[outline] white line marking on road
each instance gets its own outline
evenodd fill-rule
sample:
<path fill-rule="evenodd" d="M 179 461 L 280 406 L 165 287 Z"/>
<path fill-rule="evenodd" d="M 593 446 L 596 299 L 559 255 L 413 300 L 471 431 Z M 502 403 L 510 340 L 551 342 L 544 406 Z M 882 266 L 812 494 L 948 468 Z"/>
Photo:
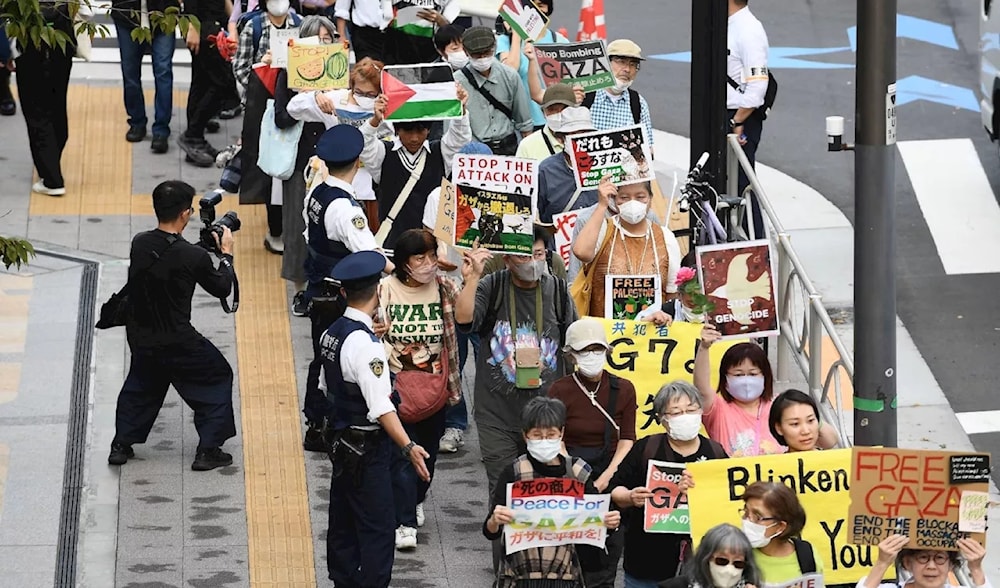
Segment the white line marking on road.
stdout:
<path fill-rule="evenodd" d="M 1000 431 L 1000 410 L 994 410 L 990 411 L 984 411 L 960 413 L 955 414 L 967 434 L 974 434 L 995 432 Z"/>
<path fill-rule="evenodd" d="M 960 139 L 911 141 L 898 142 L 898 146 L 917 199 L 933 238 L 945 272 L 950 275 L 1000 272 L 1000 208 L 971 139 Z"/>

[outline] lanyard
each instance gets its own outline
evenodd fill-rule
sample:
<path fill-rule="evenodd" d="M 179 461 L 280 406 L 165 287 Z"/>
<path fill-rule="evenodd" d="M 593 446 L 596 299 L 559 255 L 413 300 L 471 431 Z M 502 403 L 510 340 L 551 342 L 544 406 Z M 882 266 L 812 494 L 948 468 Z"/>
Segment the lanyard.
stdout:
<path fill-rule="evenodd" d="M 542 295 L 541 291 L 542 283 L 540 279 L 535 289 L 535 303 L 536 319 L 535 328 L 537 336 L 537 346 L 541 348 L 542 330 Z M 516 349 L 517 345 L 517 328 L 515 302 L 516 294 L 512 279 L 509 286 L 510 294 L 510 301 L 509 305 L 510 311 L 510 321 L 511 335 Z"/>

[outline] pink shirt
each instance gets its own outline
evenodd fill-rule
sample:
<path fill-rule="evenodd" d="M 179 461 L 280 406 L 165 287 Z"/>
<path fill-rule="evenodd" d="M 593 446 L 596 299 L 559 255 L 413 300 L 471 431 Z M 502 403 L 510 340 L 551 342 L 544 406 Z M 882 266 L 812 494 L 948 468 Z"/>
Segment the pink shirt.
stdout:
<path fill-rule="evenodd" d="M 735 403 L 727 402 L 719 395 L 712 404 L 711 409 L 704 412 L 703 421 L 710 438 L 720 443 L 731 457 L 741 457 L 784 453 L 787 449 L 780 445 L 769 431 L 768 418 L 772 402 L 760 402 L 756 419 Z"/>

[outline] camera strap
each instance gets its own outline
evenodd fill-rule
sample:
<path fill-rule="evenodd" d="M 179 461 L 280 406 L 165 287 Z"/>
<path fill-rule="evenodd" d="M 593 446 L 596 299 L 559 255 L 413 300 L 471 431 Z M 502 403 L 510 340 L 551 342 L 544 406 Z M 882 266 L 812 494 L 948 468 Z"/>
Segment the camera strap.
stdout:
<path fill-rule="evenodd" d="M 234 268 L 230 257 L 224 255 L 220 257 L 220 267 L 225 267 L 230 274 L 232 279 L 233 295 L 233 301 L 231 307 L 226 298 L 220 298 L 220 302 L 224 312 L 231 314 L 237 312 L 239 305 L 239 284 L 237 275 Z"/>

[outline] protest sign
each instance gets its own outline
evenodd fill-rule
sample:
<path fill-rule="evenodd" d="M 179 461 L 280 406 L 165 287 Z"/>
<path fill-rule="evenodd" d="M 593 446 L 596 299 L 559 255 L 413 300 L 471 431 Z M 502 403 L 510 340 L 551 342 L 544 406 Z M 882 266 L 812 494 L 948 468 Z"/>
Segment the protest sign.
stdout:
<path fill-rule="evenodd" d="M 776 293 L 773 272 L 771 243 L 767 240 L 753 241 L 696 247 L 696 257 L 700 280 L 708 300 L 714 307 L 706 313 L 706 322 L 712 323 L 725 338 L 753 336 L 757 337 L 774 336 L 779 334 Z"/>
<path fill-rule="evenodd" d="M 480 246 L 504 254 L 531 255 L 533 246 L 533 222 L 536 216 L 538 162 L 533 160 L 498 156 L 479 156 L 459 154 L 454 157 L 452 180 L 456 187 L 454 246 L 461 248 L 471 248 L 477 239 Z"/>
<path fill-rule="evenodd" d="M 547 87 L 559 83 L 581 86 L 584 91 L 588 92 L 610 87 L 615 83 L 603 40 L 596 40 L 566 44 L 541 44 L 535 45 L 536 56 L 543 79 Z"/>
<path fill-rule="evenodd" d="M 561 256 L 566 267 L 569 267 L 572 254 L 572 240 L 578 217 L 578 211 L 569 211 L 569 212 L 553 214 L 552 218 L 555 231 L 554 239 L 556 252 Z"/>
<path fill-rule="evenodd" d="M 605 318 L 615 319 L 634 320 L 638 314 L 650 307 L 660 308 L 661 304 L 661 277 L 656 275 L 641 275 L 635 276 L 610 274 L 605 276 Z"/>
<path fill-rule="evenodd" d="M 276 68 L 287 68 L 288 64 L 288 54 L 289 40 L 294 39 L 298 39 L 299 28 L 279 29 L 272 28 L 270 31 L 269 46 L 271 53 L 271 67 Z"/>
<path fill-rule="evenodd" d="M 656 178 L 651 166 L 652 160 L 647 139 L 641 124 L 617 129 L 604 130 L 574 135 L 567 138 L 568 147 L 577 186 L 583 189 L 595 189 L 606 175 L 617 185 L 623 185 L 651 181 Z"/>
<path fill-rule="evenodd" d="M 985 533 L 987 520 L 988 510 L 990 503 L 989 494 L 985 492 L 963 491 L 960 500 L 959 523 L 959 531 L 965 533 Z"/>
<path fill-rule="evenodd" d="M 950 464 L 955 457 L 985 456 L 988 460 L 988 454 L 980 454 L 939 451 L 856 447 L 853 451 L 850 484 L 850 506 L 848 523 L 850 542 L 861 545 L 876 545 L 887 536 L 896 533 L 909 536 L 908 548 L 958 551 L 957 540 L 968 535 L 959 529 L 962 492 L 988 492 L 988 481 L 951 484 Z M 974 532 L 970 536 L 981 543 L 986 540 L 983 532 Z"/>
<path fill-rule="evenodd" d="M 341 43 L 324 45 L 310 45 L 294 44 L 287 47 L 288 59 L 287 67 L 288 87 L 297 90 L 328 90 L 348 87 L 349 56 Z"/>
<path fill-rule="evenodd" d="M 652 434 L 663 433 L 664 429 L 657 420 L 653 407 L 653 399 L 661 386 L 678 379 L 691 383 L 696 349 L 699 344 L 702 325 L 676 321 L 669 326 L 657 326 L 653 323 L 606 319 L 598 319 L 603 323 L 610 348 L 606 368 L 611 373 L 636 383 L 637 404 L 636 433 L 639 438 Z M 710 355 L 711 363 L 711 386 L 717 386 L 720 361 L 724 351 L 739 341 L 724 341 L 712 346 Z"/>
<path fill-rule="evenodd" d="M 823 575 L 818 573 L 808 574 L 781 584 L 763 583 L 761 588 L 824 588 L 825 584 Z"/>
<path fill-rule="evenodd" d="M 455 213 L 455 188 L 453 184 L 446 179 L 442 179 L 436 221 L 433 231 L 436 238 L 443 241 L 449 245 L 454 245 Z"/>
<path fill-rule="evenodd" d="M 603 518 L 610 508 L 610 495 L 584 495 L 584 485 L 576 480 L 565 478 L 543 478 L 510 483 L 507 488 L 507 505 L 512 510 L 513 522 L 504 526 L 505 553 L 510 554 L 530 548 L 574 544 L 584 544 L 603 548 L 606 540 L 606 529 Z"/>
<path fill-rule="evenodd" d="M 644 523 L 643 530 L 648 533 L 661 533 L 690 534 L 690 528 L 687 495 L 679 490 L 679 482 L 686 466 L 682 464 L 649 460 L 645 485 L 654 496 L 646 501 L 644 508 Z"/>
<path fill-rule="evenodd" d="M 741 518 L 738 510 L 744 506 L 740 497 L 750 484 L 757 481 L 771 481 L 785 484 L 795 492 L 807 514 L 807 522 L 801 537 L 811 543 L 822 560 L 826 584 L 854 583 L 866 574 L 878 557 L 875 547 L 851 545 L 848 539 L 848 510 L 851 490 L 850 483 L 851 449 L 840 449 L 714 460 L 686 464 L 697 485 L 688 491 L 692 538 L 696 544 L 709 529 L 719 524 L 728 523 L 741 527 Z"/>
<path fill-rule="evenodd" d="M 499 9 L 499 15 L 522 40 L 535 41 L 544 34 L 548 26 L 548 18 L 532 0 L 504 0 Z"/>

